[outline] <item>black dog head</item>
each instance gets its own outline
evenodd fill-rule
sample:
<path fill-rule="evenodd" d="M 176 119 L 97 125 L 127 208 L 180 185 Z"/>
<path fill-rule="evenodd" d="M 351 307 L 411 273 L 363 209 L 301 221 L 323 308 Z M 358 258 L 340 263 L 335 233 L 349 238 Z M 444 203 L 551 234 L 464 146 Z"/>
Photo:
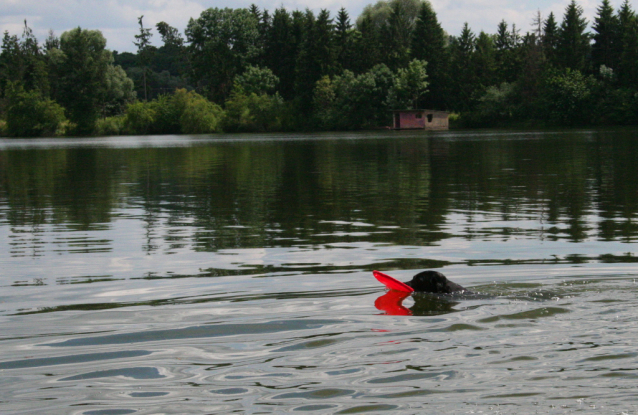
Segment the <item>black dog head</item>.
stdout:
<path fill-rule="evenodd" d="M 434 271 L 425 271 L 415 275 L 411 281 L 405 284 L 408 285 L 418 292 L 424 292 L 446 294 L 462 291 L 467 291 L 463 287 L 450 281 L 441 273 Z"/>

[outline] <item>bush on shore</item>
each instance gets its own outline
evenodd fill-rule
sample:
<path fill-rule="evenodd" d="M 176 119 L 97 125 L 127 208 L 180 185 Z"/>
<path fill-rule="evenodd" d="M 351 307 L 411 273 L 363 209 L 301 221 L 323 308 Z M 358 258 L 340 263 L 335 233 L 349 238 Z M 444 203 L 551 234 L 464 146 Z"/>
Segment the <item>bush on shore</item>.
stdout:
<path fill-rule="evenodd" d="M 163 95 L 152 101 L 146 102 L 135 102 L 127 106 L 126 114 L 123 118 L 123 127 L 122 132 L 129 134 L 202 134 L 219 132 L 224 111 L 217 105 L 209 101 L 204 97 L 194 92 L 179 88 L 173 95 Z"/>
<path fill-rule="evenodd" d="M 53 100 L 41 96 L 39 92 L 35 91 L 25 91 L 21 84 L 9 84 L 7 91 L 6 126 L 6 135 L 17 137 L 34 137 L 63 135 L 62 127 L 66 121 L 63 108 Z"/>

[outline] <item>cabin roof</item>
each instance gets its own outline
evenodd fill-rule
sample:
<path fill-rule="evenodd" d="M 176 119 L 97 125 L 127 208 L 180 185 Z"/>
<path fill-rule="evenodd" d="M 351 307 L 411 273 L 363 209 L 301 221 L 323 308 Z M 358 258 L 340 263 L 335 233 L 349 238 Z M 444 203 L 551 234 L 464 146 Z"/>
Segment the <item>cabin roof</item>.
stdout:
<path fill-rule="evenodd" d="M 393 113 L 418 113 L 422 112 L 437 113 L 450 114 L 446 111 L 443 111 L 426 109 L 403 109 L 399 110 L 392 110 Z"/>

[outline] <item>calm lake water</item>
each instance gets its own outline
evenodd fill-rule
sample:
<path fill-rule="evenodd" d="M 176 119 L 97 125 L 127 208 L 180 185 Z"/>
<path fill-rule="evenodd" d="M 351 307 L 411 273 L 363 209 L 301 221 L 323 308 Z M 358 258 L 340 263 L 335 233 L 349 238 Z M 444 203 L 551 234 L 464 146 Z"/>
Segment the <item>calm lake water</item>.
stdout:
<path fill-rule="evenodd" d="M 271 414 L 292 412 L 326 414 L 382 413 L 401 414 L 566 414 L 571 413 L 638 414 L 638 249 L 638 130 L 584 131 L 542 132 L 477 131 L 422 133 L 375 132 L 306 135 L 125 137 L 89 139 L 0 140 L 0 413 L 5 414 Z M 406 281 L 423 269 L 435 269 L 479 294 L 450 297 L 419 294 L 399 301 L 372 277 L 374 268 Z"/>

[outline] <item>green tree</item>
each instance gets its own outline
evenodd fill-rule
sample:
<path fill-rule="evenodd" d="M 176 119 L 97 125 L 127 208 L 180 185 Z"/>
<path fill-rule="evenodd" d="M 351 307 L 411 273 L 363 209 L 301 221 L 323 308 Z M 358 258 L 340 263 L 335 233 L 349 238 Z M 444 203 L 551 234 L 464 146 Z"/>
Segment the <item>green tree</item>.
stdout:
<path fill-rule="evenodd" d="M 446 35 L 439 23 L 435 12 L 429 2 L 422 2 L 412 35 L 411 50 L 411 54 L 412 58 L 428 62 L 428 75 L 430 82 L 430 92 L 425 98 L 426 107 L 441 109 L 445 108 L 445 88 L 448 82 L 447 72 L 449 65 L 449 57 L 446 45 Z"/>
<path fill-rule="evenodd" d="M 0 94 L 6 85 L 11 82 L 20 82 L 27 91 L 34 90 L 47 97 L 49 93 L 48 71 L 45 56 L 32 30 L 27 24 L 25 19 L 23 31 L 21 38 L 9 35 L 5 30 L 2 46 L 2 52 L 0 55 Z"/>
<path fill-rule="evenodd" d="M 556 66 L 558 65 L 558 55 L 559 29 L 553 13 L 552 11 L 546 20 L 543 29 L 542 45 L 544 56 L 551 65 Z"/>
<path fill-rule="evenodd" d="M 133 81 L 129 78 L 124 70 L 119 66 L 108 65 L 106 71 L 103 89 L 104 91 L 101 97 L 101 111 L 103 117 L 119 115 L 124 112 L 127 105 L 135 100 L 136 96 Z"/>
<path fill-rule="evenodd" d="M 280 81 L 278 90 L 285 99 L 291 99 L 294 97 L 295 73 L 300 32 L 296 34 L 293 20 L 290 14 L 283 7 L 275 10 L 272 21 L 272 26 L 266 39 L 265 52 L 265 58 L 266 66 L 270 68 L 274 75 L 278 77 Z"/>
<path fill-rule="evenodd" d="M 395 1 L 391 3 L 391 11 L 388 17 L 387 22 L 381 29 L 382 49 L 382 60 L 393 70 L 397 70 L 407 65 L 409 61 L 411 36 L 415 20 L 407 10 L 403 2 Z"/>
<path fill-rule="evenodd" d="M 283 100 L 276 94 L 272 96 L 265 94 L 249 93 L 247 95 L 237 83 L 230 97 L 225 104 L 224 130 L 235 132 L 258 132 L 275 131 L 281 128 L 281 118 L 283 110 Z"/>
<path fill-rule="evenodd" d="M 546 119 L 548 119 L 560 125 L 580 125 L 587 124 L 591 117 L 591 113 L 594 106 L 592 91 L 596 81 L 591 77 L 584 76 L 580 71 L 568 69 L 557 71 L 553 71 L 549 73 L 545 82 L 542 100 L 542 111 Z"/>
<path fill-rule="evenodd" d="M 373 67 L 381 62 L 381 43 L 379 39 L 380 35 L 374 27 L 372 18 L 368 16 L 357 23 L 357 30 L 353 33 L 354 55 L 353 71 L 359 74 L 368 71 Z"/>
<path fill-rule="evenodd" d="M 329 76 L 324 76 L 318 81 L 314 90 L 313 103 L 315 122 L 317 127 L 321 130 L 330 130 L 336 128 L 336 118 L 337 116 L 335 106 L 336 94 L 335 87 Z"/>
<path fill-rule="evenodd" d="M 506 122 L 511 120 L 517 103 L 515 99 L 516 91 L 515 85 L 508 83 L 500 83 L 502 84 L 488 87 L 478 101 L 476 111 L 471 114 L 469 124 L 485 127 L 489 127 L 498 126 L 499 122 Z"/>
<path fill-rule="evenodd" d="M 58 104 L 50 99 L 42 97 L 41 93 L 37 90 L 25 91 L 21 83 L 8 83 L 6 92 L 7 98 L 6 118 L 7 124 L 7 131 L 11 136 L 20 137 L 35 137 L 49 135 L 55 135 L 65 120 L 63 108 Z"/>
<path fill-rule="evenodd" d="M 588 57 L 590 53 L 590 45 L 589 34 L 585 32 L 587 25 L 587 21 L 583 16 L 583 8 L 574 1 L 576 0 L 571 0 L 565 11 L 558 35 L 557 51 L 559 64 L 564 68 L 568 68 L 580 71 L 586 71 L 588 64 Z"/>
<path fill-rule="evenodd" d="M 619 22 L 618 17 L 614 14 L 614 10 L 609 1 L 610 0 L 603 0 L 597 12 L 592 28 L 594 31 L 593 38 L 594 42 L 591 50 L 592 60 L 592 64 L 594 72 L 598 71 L 601 66 L 604 65 L 609 68 L 617 68 L 618 59 L 617 52 L 618 47 L 616 43 L 619 41 Z"/>
<path fill-rule="evenodd" d="M 398 5 L 402 12 L 403 23 L 407 32 L 411 32 L 420 10 L 421 6 L 426 1 L 420 0 L 380 0 L 375 3 L 366 6 L 357 20 L 358 27 L 364 19 L 370 19 L 373 29 L 379 32 L 388 24 L 394 8 Z"/>
<path fill-rule="evenodd" d="M 139 67 L 141 67 L 143 76 L 143 82 L 144 100 L 148 101 L 147 80 L 148 74 L 150 70 L 149 66 L 154 52 L 154 50 L 150 44 L 150 39 L 152 35 L 150 28 L 144 28 L 143 21 L 143 15 L 138 18 L 140 29 L 139 34 L 135 35 L 135 40 L 134 44 L 138 49 L 137 58 L 138 56 Z"/>
<path fill-rule="evenodd" d="M 496 67 L 495 69 L 496 83 L 509 82 L 514 82 L 519 76 L 521 68 L 521 39 L 515 25 L 512 25 L 512 30 L 510 31 L 506 22 L 503 19 L 498 26 L 497 33 L 494 38 L 495 62 Z"/>
<path fill-rule="evenodd" d="M 271 94 L 275 92 L 279 80 L 269 68 L 262 68 L 249 65 L 243 73 L 235 77 L 235 85 L 237 86 L 248 95 L 254 93 L 258 95 Z"/>
<path fill-rule="evenodd" d="M 163 44 L 155 53 L 153 61 L 153 65 L 156 70 L 167 70 L 173 76 L 183 76 L 187 74 L 188 70 L 188 57 L 185 49 L 184 40 L 182 36 L 177 29 L 162 21 L 156 24 L 156 28 L 161 37 Z"/>
<path fill-rule="evenodd" d="M 457 38 L 452 39 L 451 46 L 451 69 L 450 94 L 451 106 L 453 110 L 462 111 L 471 109 L 473 104 L 474 94 L 477 87 L 477 81 L 473 66 L 476 40 L 474 34 L 465 22 L 461 35 Z"/>
<path fill-rule="evenodd" d="M 302 113 L 307 115 L 311 112 L 313 91 L 316 83 L 323 75 L 335 75 L 337 68 L 337 50 L 335 46 L 335 37 L 334 26 L 328 11 L 324 9 L 320 11 L 316 19 L 309 9 L 306 13 L 306 21 L 304 37 L 298 57 L 296 71 L 296 97 L 299 102 Z"/>
<path fill-rule="evenodd" d="M 126 111 L 126 115 L 124 123 L 127 133 L 132 134 L 148 134 L 156 121 L 157 113 L 153 102 L 144 102 L 139 101 L 128 104 Z"/>
<path fill-rule="evenodd" d="M 534 33 L 525 35 L 521 48 L 521 67 L 520 74 L 515 84 L 519 101 L 516 106 L 521 111 L 517 115 L 523 118 L 529 118 L 533 112 L 534 102 L 537 101 L 544 73 L 547 67 L 547 62 L 543 51 L 542 40 L 542 28 L 543 22 L 539 12 L 536 21 L 537 29 Z"/>
<path fill-rule="evenodd" d="M 362 74 L 356 75 L 349 71 L 345 71 L 341 76 L 336 76 L 333 83 L 335 93 L 334 120 L 336 128 L 343 129 L 356 129 L 381 127 L 391 125 L 392 92 L 396 84 L 396 76 L 386 65 L 380 64 Z"/>
<path fill-rule="evenodd" d="M 428 90 L 429 83 L 427 80 L 428 76 L 426 70 L 427 66 L 427 62 L 415 59 L 410 62 L 406 68 L 402 68 L 398 70 L 394 91 L 396 101 L 397 109 L 405 109 L 403 108 L 414 109 L 419 108 L 419 102 Z"/>
<path fill-rule="evenodd" d="M 496 64 L 494 42 L 491 36 L 482 31 L 481 31 L 476 40 L 476 47 L 473 59 L 473 65 L 476 72 L 476 76 L 479 81 L 481 88 L 486 88 L 495 84 Z"/>
<path fill-rule="evenodd" d="M 342 7 L 337 14 L 337 19 L 335 27 L 335 36 L 336 46 L 337 62 L 339 70 L 352 69 L 354 68 L 353 57 L 354 59 L 354 49 L 352 25 L 350 21 L 350 18 L 345 8 Z"/>
<path fill-rule="evenodd" d="M 59 82 L 59 90 L 56 99 L 66 108 L 70 121 L 76 124 L 76 132 L 80 134 L 88 134 L 92 132 L 95 122 L 99 115 L 108 67 L 112 57 L 111 53 L 106 49 L 106 40 L 100 31 L 94 30 L 84 30 L 79 27 L 63 33 L 60 39 L 60 56 L 55 68 Z"/>
<path fill-rule="evenodd" d="M 180 118 L 181 130 L 182 134 L 208 134 L 221 131 L 221 125 L 223 117 L 223 110 L 216 104 L 207 100 L 206 98 L 193 92 L 190 98 L 186 104 L 183 112 Z"/>
<path fill-rule="evenodd" d="M 193 75 L 199 89 L 203 90 L 210 99 L 222 101 L 228 96 L 232 89 L 235 75 L 242 72 L 245 67 L 258 55 L 259 23 L 248 9 L 229 9 L 209 8 L 201 13 L 199 18 L 190 20 L 185 31 L 189 47 Z"/>
<path fill-rule="evenodd" d="M 629 2 L 625 0 L 621 6 L 618 13 L 619 27 L 619 56 L 618 69 L 617 73 L 620 84 L 625 87 L 634 88 L 638 88 L 638 74 L 636 71 L 636 65 L 638 62 L 638 19 Z"/>

